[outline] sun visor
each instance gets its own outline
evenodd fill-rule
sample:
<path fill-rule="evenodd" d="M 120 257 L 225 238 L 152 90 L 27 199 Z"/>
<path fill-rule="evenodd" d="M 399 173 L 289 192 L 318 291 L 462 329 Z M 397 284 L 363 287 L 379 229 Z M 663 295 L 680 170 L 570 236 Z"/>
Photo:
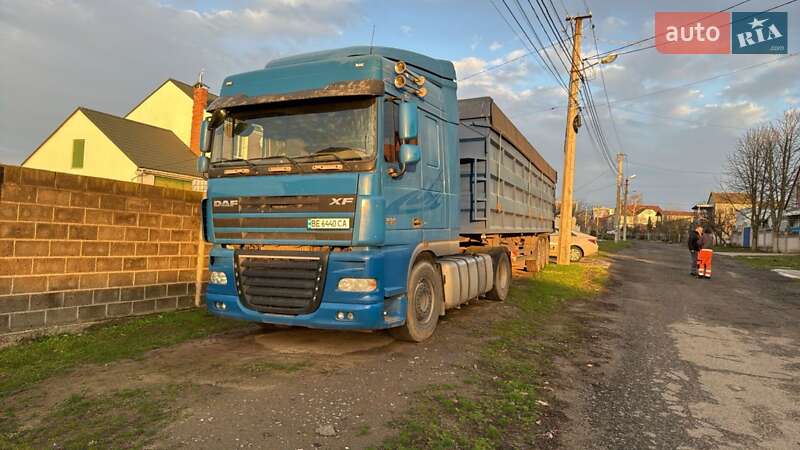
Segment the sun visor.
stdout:
<path fill-rule="evenodd" d="M 210 111 L 247 106 L 295 101 L 329 97 L 374 96 L 384 95 L 384 80 L 370 80 L 359 80 L 336 82 L 331 83 L 322 88 L 305 90 L 278 94 L 269 94 L 251 97 L 241 94 L 219 97 L 210 104 L 206 110 Z"/>

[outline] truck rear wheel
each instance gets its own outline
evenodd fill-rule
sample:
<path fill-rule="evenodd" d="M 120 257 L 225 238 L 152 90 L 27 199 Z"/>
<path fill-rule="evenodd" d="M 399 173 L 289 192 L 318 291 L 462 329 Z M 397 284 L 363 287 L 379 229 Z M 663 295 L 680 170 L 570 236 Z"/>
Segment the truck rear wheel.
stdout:
<path fill-rule="evenodd" d="M 397 339 L 414 342 L 421 342 L 429 338 L 434 333 L 443 304 L 443 287 L 441 277 L 431 261 L 427 259 L 421 259 L 415 263 L 409 275 L 407 297 L 406 320 L 405 325 L 401 327 L 390 329 L 391 335 Z"/>
<path fill-rule="evenodd" d="M 504 301 L 509 293 L 512 276 L 511 262 L 507 251 L 503 248 L 496 247 L 489 250 L 489 254 L 492 258 L 493 268 L 493 275 L 494 277 L 492 290 L 486 293 L 486 297 L 493 300 Z"/>

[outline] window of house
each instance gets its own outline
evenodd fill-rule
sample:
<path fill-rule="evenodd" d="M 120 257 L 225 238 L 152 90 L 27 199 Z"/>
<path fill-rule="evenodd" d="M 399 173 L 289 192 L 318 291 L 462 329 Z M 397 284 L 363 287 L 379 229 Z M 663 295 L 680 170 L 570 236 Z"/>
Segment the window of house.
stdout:
<path fill-rule="evenodd" d="M 153 184 L 156 186 L 174 188 L 179 189 L 192 190 L 192 181 L 186 180 L 180 180 L 172 178 L 160 176 L 155 176 Z"/>
<path fill-rule="evenodd" d="M 72 159 L 71 168 L 84 168 L 84 161 L 85 139 L 73 139 Z"/>

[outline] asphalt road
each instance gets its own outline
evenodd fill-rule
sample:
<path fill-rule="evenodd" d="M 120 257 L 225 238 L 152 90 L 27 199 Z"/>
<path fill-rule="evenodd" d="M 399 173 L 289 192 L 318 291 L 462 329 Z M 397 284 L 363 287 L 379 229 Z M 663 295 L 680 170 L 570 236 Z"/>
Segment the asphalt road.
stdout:
<path fill-rule="evenodd" d="M 613 311 L 595 324 L 594 339 L 587 352 L 596 359 L 573 376 L 571 385 L 564 394 L 567 420 L 562 430 L 561 445 L 567 448 L 647 449 L 700 449 L 723 448 L 765 449 L 800 449 L 800 281 L 785 278 L 771 272 L 749 268 L 731 258 L 715 256 L 712 280 L 699 280 L 689 276 L 688 251 L 681 246 L 638 242 L 634 247 L 614 256 L 611 271 L 611 288 L 603 301 L 614 306 Z"/>

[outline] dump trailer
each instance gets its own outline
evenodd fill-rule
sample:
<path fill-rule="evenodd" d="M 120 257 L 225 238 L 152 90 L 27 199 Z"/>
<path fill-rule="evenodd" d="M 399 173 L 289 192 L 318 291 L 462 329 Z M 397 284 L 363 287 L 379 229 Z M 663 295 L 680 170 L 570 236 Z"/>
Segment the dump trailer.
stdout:
<path fill-rule="evenodd" d="M 210 313 L 259 323 L 334 329 L 389 330 L 398 338 L 419 342 L 431 336 L 445 311 L 480 297 L 503 301 L 508 294 L 514 264 L 535 272 L 547 262 L 548 236 L 553 231 L 556 173 L 489 97 L 457 101 L 453 63 L 404 50 L 380 47 L 352 47 L 276 59 L 260 70 L 229 76 L 223 82 L 220 96 L 211 105 L 202 133 L 204 151 L 197 168 L 208 175 L 208 195 L 202 206 L 204 237 L 213 244 L 209 256 L 209 283 L 205 298 Z"/>

